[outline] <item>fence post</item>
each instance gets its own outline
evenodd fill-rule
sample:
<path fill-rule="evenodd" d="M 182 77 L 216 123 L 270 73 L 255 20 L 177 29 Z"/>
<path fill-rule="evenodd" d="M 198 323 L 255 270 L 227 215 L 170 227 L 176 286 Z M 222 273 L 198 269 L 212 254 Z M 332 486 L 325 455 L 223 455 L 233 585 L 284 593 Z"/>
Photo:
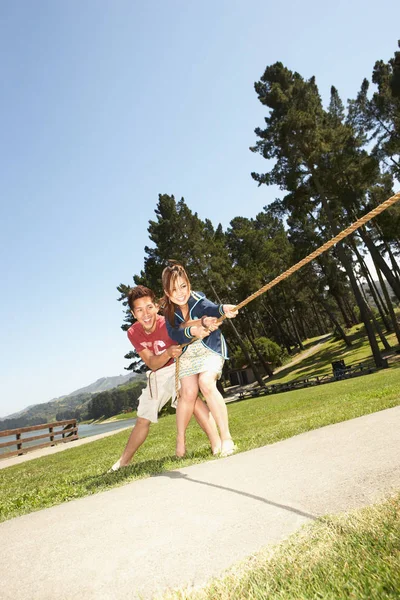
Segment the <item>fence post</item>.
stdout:
<path fill-rule="evenodd" d="M 17 446 L 17 451 L 22 450 L 22 443 L 18 443 Z M 16 434 L 16 439 L 17 441 L 21 439 L 21 434 L 20 432 Z M 19 454 L 18 452 L 18 455 L 22 455 L 23 453 L 24 452 L 20 452 Z"/>

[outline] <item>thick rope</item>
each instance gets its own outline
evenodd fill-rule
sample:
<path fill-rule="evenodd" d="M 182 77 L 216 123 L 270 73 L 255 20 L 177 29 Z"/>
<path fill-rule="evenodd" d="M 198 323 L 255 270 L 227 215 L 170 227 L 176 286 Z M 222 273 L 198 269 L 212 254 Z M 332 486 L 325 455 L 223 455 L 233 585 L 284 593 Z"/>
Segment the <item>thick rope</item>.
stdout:
<path fill-rule="evenodd" d="M 369 212 L 333 238 L 314 251 L 280 275 L 254 293 L 236 306 L 234 310 L 239 310 L 258 297 L 288 277 L 326 251 L 382 212 L 400 200 L 400 191 L 393 196 Z M 217 322 L 221 322 L 227 317 L 223 316 Z"/>
<path fill-rule="evenodd" d="M 369 212 L 330 240 L 301 260 L 244 300 L 235 306 L 234 310 L 239 310 L 258 297 L 269 290 L 280 282 L 287 278 L 320 255 L 348 236 L 356 230 L 400 200 L 400 192 L 397 192 L 396 194 Z M 175 383 L 176 394 L 178 398 L 179 378 L 179 356 L 176 360 Z M 220 323 L 227 317 L 222 315 L 217 322 Z"/>

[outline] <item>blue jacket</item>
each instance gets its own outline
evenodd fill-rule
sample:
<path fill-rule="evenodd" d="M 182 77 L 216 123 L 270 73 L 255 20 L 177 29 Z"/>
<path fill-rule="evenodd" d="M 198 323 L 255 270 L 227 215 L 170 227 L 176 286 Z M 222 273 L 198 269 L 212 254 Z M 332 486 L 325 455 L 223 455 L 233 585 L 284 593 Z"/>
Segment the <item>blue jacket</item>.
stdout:
<path fill-rule="evenodd" d="M 223 305 L 217 305 L 207 299 L 205 295 L 201 292 L 196 292 L 192 291 L 188 300 L 189 314 L 189 320 L 199 319 L 203 316 L 217 317 L 224 316 Z M 184 321 L 181 310 L 177 307 L 175 313 L 175 322 L 173 327 L 166 318 L 166 322 L 167 330 L 170 337 L 178 344 L 186 344 L 195 338 L 190 333 L 190 327 L 180 328 L 180 324 Z M 227 360 L 228 354 L 226 342 L 221 332 L 219 329 L 210 333 L 210 335 L 201 340 L 204 346 L 210 350 L 220 355 Z M 187 347 L 183 348 L 184 353 Z"/>

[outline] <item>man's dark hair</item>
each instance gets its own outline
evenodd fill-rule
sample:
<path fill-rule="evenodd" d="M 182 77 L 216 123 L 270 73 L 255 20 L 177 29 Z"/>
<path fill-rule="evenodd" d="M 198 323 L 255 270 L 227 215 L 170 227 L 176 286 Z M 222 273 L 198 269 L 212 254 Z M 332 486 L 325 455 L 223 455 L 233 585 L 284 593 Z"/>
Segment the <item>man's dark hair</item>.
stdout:
<path fill-rule="evenodd" d="M 154 292 L 150 289 L 142 285 L 138 285 L 130 290 L 127 297 L 129 306 L 132 311 L 134 310 L 134 301 L 141 298 L 146 297 L 150 297 L 152 302 L 155 302 L 155 296 Z"/>

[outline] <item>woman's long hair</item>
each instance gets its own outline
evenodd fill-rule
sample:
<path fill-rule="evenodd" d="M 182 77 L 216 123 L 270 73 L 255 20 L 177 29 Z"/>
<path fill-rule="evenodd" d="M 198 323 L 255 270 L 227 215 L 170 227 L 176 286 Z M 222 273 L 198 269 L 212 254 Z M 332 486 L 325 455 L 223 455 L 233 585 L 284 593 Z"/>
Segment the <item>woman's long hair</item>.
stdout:
<path fill-rule="evenodd" d="M 164 292 L 164 296 L 160 300 L 160 305 L 163 310 L 165 317 L 173 327 L 175 324 L 175 316 L 174 316 L 176 305 L 171 301 L 166 292 L 170 293 L 178 277 L 180 277 L 186 281 L 190 288 L 190 282 L 187 274 L 183 266 L 176 262 L 171 260 L 169 265 L 162 271 L 162 284 Z"/>

